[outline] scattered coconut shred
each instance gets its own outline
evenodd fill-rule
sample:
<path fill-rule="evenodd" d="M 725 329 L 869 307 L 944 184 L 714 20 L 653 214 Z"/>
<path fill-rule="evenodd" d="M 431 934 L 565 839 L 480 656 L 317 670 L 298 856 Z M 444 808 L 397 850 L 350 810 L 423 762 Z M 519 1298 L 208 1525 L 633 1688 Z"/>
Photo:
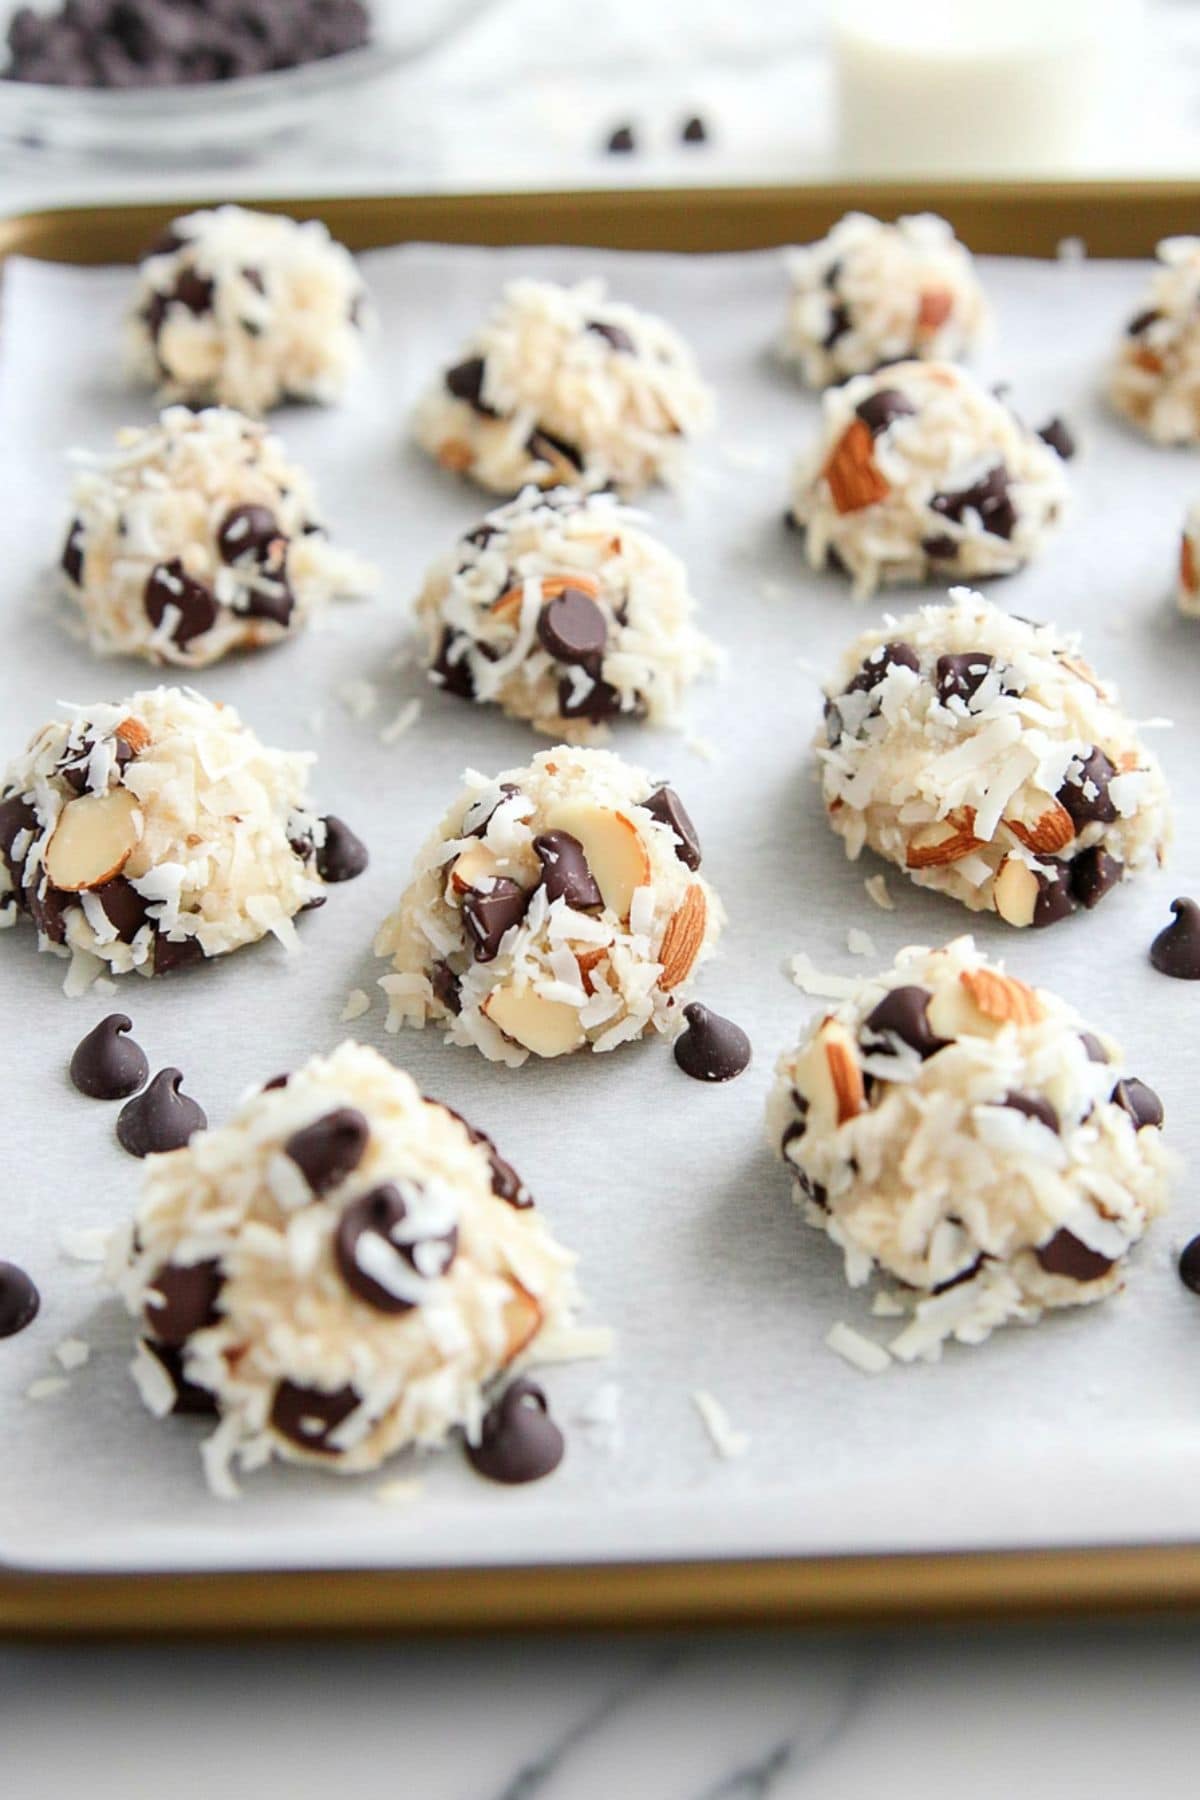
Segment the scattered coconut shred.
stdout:
<path fill-rule="evenodd" d="M 725 1460 L 733 1460 L 745 1455 L 751 1442 L 750 1435 L 734 1428 L 724 1407 L 711 1393 L 705 1390 L 694 1390 L 692 1399 L 707 1432 L 718 1455 Z"/>
<path fill-rule="evenodd" d="M 890 1366 L 892 1359 L 887 1349 L 862 1335 L 845 1322 L 839 1321 L 830 1329 L 824 1340 L 827 1347 L 850 1365 L 866 1374 L 879 1374 Z"/>
<path fill-rule="evenodd" d="M 353 1022 L 363 1016 L 370 1010 L 371 998 L 362 987 L 354 987 L 348 995 L 340 1016 L 340 1022 L 345 1023 Z"/>

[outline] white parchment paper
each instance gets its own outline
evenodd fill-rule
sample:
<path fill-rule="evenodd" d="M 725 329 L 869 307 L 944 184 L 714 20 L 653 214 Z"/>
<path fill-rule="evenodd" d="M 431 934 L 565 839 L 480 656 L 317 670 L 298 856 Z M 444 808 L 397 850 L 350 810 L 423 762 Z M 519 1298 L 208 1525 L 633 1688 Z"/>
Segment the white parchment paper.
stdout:
<path fill-rule="evenodd" d="M 791 458 L 815 426 L 816 406 L 770 363 L 785 285 L 776 255 L 688 259 L 563 250 L 503 252 L 414 247 L 365 259 L 384 324 L 367 372 L 342 410 L 288 410 L 275 424 L 316 477 L 334 529 L 386 572 L 379 599 L 343 611 L 327 633 L 195 677 L 204 692 L 232 701 L 270 742 L 317 750 L 316 794 L 370 841 L 371 870 L 304 922 L 299 960 L 263 945 L 161 986 L 128 977 L 117 997 L 64 998 L 60 961 L 36 954 L 27 926 L 0 937 L 0 1254 L 30 1268 L 45 1299 L 36 1327 L 0 1345 L 0 1557 L 16 1565 L 88 1569 L 443 1563 L 1159 1540 L 1194 1535 L 1200 1515 L 1200 1306 L 1176 1280 L 1172 1252 L 1199 1223 L 1187 1176 L 1117 1301 L 948 1352 L 942 1364 L 863 1377 L 822 1346 L 838 1318 L 883 1337 L 826 1241 L 803 1225 L 762 1136 L 762 1103 L 776 1055 L 813 1008 L 782 972 L 797 948 L 844 974 L 869 966 L 847 954 L 847 927 L 866 928 L 883 964 L 905 942 L 938 942 L 972 926 L 968 914 L 887 874 L 896 912 L 878 911 L 822 819 L 807 746 L 820 708 L 815 684 L 849 634 L 930 591 L 855 608 L 840 580 L 812 577 L 781 523 Z M 337 1022 L 350 988 L 376 989 L 371 937 L 466 764 L 493 771 L 525 761 L 538 744 L 518 726 L 429 692 L 417 670 L 389 671 L 424 564 L 485 510 L 478 495 L 427 464 L 404 440 L 404 416 L 430 372 L 454 352 L 506 274 L 605 275 L 616 292 L 665 312 L 690 336 L 720 397 L 721 425 L 685 496 L 648 503 L 661 534 L 687 557 L 709 629 L 731 653 L 725 681 L 696 691 L 693 728 L 718 747 L 711 763 L 676 736 L 623 731 L 616 747 L 676 784 L 697 821 L 731 924 L 701 993 L 751 1031 L 756 1061 L 740 1081 L 714 1090 L 686 1080 L 661 1042 L 507 1072 L 428 1033 L 385 1037 L 382 998 L 351 1028 Z M 422 1493 L 402 1508 L 378 1505 L 373 1482 L 284 1469 L 253 1478 L 238 1506 L 211 1500 L 202 1482 L 195 1421 L 154 1422 L 125 1374 L 132 1330 L 86 1268 L 61 1258 L 57 1232 L 116 1221 L 133 1203 L 139 1170 L 113 1143 L 115 1110 L 75 1095 L 64 1072 L 75 1041 L 114 1004 L 129 1010 L 154 1066 L 175 1063 L 217 1123 L 244 1088 L 353 1033 L 395 1055 L 422 1084 L 494 1133 L 581 1262 L 592 1315 L 619 1333 L 612 1363 L 550 1371 L 546 1380 L 571 1446 L 554 1480 L 511 1493 L 480 1482 L 455 1453 L 392 1465 L 388 1477 L 420 1477 Z M 1133 309 L 1146 271 L 1131 264 L 1046 265 L 1009 260 L 984 265 L 1001 329 L 983 365 L 1034 423 L 1064 411 L 1083 438 L 1073 521 L 1041 564 L 990 591 L 1014 610 L 1081 629 L 1096 666 L 1118 677 L 1132 714 L 1177 721 L 1157 738 L 1179 809 L 1173 865 L 1051 932 L 1019 935 L 984 919 L 976 933 L 1022 977 L 1056 986 L 1117 1036 L 1165 1101 L 1171 1142 L 1195 1151 L 1200 991 L 1152 973 L 1145 952 L 1174 895 L 1200 887 L 1195 710 L 1200 628 L 1177 619 L 1168 598 L 1182 508 L 1200 487 L 1200 456 L 1150 448 L 1105 416 L 1095 391 L 1112 335 Z M 62 538 L 68 445 L 105 445 L 118 424 L 148 418 L 150 401 L 123 388 L 114 351 L 130 276 L 15 262 L 7 271 L 0 398 L 0 719 L 5 757 L 64 699 L 113 698 L 155 679 L 142 665 L 99 664 L 34 602 Z M 739 1461 L 718 1460 L 689 1397 L 697 1387 L 716 1394 L 751 1444 Z M 603 1383 L 617 1382 L 624 1430 L 619 1452 L 571 1422 Z M 90 1342 L 92 1360 L 53 1398 L 26 1399 L 68 1334 Z M 352 721 L 335 690 L 364 675 L 382 687 L 376 714 Z M 424 701 L 417 727 L 388 747 L 379 732 L 413 695 Z"/>

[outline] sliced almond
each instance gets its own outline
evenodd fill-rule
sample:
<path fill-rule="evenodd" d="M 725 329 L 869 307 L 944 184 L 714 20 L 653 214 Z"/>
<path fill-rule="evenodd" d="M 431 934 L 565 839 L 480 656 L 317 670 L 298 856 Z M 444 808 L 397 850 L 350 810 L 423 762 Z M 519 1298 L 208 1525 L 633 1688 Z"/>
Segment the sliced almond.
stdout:
<path fill-rule="evenodd" d="M 586 1041 L 577 1008 L 565 1002 L 546 999 L 531 987 L 502 986 L 492 991 L 482 1005 L 482 1011 L 507 1037 L 538 1056 L 549 1058 L 575 1051 Z"/>
<path fill-rule="evenodd" d="M 510 1276 L 511 1296 L 504 1306 L 503 1315 L 507 1341 L 503 1360 L 505 1367 L 526 1349 L 541 1327 L 543 1316 L 539 1303 L 530 1292 Z"/>
<path fill-rule="evenodd" d="M 543 601 L 555 598 L 569 589 L 582 592 L 593 598 L 599 595 L 600 585 L 597 579 L 583 572 L 564 574 L 551 574 L 540 577 L 540 594 Z M 524 582 L 506 590 L 493 604 L 490 610 L 491 617 L 505 621 L 512 619 L 520 612 L 524 593 Z"/>
<path fill-rule="evenodd" d="M 852 1038 L 846 1028 L 833 1018 L 823 1024 L 797 1062 L 794 1081 L 796 1089 L 808 1103 L 807 1125 L 809 1130 L 832 1130 L 864 1110 L 865 1092 Z"/>
<path fill-rule="evenodd" d="M 575 956 L 585 992 L 589 995 L 595 993 L 595 986 L 591 979 L 591 972 L 608 954 L 607 947 L 595 946 L 588 949 L 575 951 Z"/>
<path fill-rule="evenodd" d="M 464 440 L 448 439 L 442 443 L 437 452 L 437 460 L 442 467 L 453 473 L 466 473 L 471 467 L 474 460 L 474 453 L 470 444 Z"/>
<path fill-rule="evenodd" d="M 1093 669 L 1083 658 L 1060 653 L 1058 657 L 1059 664 L 1088 686 L 1102 699 L 1108 700 L 1109 696 L 1106 689 Z"/>
<path fill-rule="evenodd" d="M 139 754 L 151 743 L 151 735 L 147 727 L 139 720 L 131 716 L 121 721 L 115 728 L 115 735 L 123 741 L 135 755 Z"/>
<path fill-rule="evenodd" d="M 693 884 L 687 891 L 684 900 L 668 922 L 659 954 L 662 970 L 658 985 L 662 991 L 669 991 L 684 981 L 691 972 L 703 944 L 707 918 L 707 904 L 703 888 Z"/>
<path fill-rule="evenodd" d="M 491 850 L 482 844 L 474 844 L 460 854 L 451 867 L 450 876 L 450 887 L 455 894 L 462 895 L 485 879 L 495 876 L 498 869 L 498 859 Z"/>
<path fill-rule="evenodd" d="M 1162 358 L 1155 352 L 1146 347 L 1140 347 L 1132 354 L 1132 360 L 1136 366 L 1148 373 L 1157 375 L 1163 373 L 1164 365 Z"/>
<path fill-rule="evenodd" d="M 911 869 L 920 869 L 950 864 L 978 849 L 984 841 L 974 835 L 975 810 L 964 806 L 953 811 L 945 819 L 920 828 L 913 834 L 906 851 L 906 866 Z"/>
<path fill-rule="evenodd" d="M 1001 865 L 993 886 L 993 898 L 997 913 L 1009 924 L 1018 928 L 1026 928 L 1032 924 L 1039 894 L 1039 885 L 1036 875 L 1027 865 L 1016 858 L 1008 857 Z"/>
<path fill-rule="evenodd" d="M 836 1103 L 836 1122 L 839 1126 L 862 1111 L 865 1103 L 865 1090 L 861 1072 L 853 1047 L 841 1035 L 826 1037 L 824 1048 Z"/>
<path fill-rule="evenodd" d="M 932 334 L 946 322 L 953 310 L 953 295 L 949 290 L 942 288 L 931 288 L 921 292 L 916 323 L 918 332 Z"/>
<path fill-rule="evenodd" d="M 1017 979 L 986 968 L 962 970 L 959 979 L 978 1011 L 986 1018 L 1000 1024 L 1009 1023 L 1024 1026 L 1035 1024 L 1044 1017 L 1043 1007 L 1035 991 Z"/>
<path fill-rule="evenodd" d="M 1003 823 L 1031 851 L 1041 854 L 1051 854 L 1066 846 L 1076 835 L 1075 825 L 1066 809 L 1057 801 L 1043 795 L 1037 801 L 1041 808 L 1033 819 L 1005 816 Z"/>
<path fill-rule="evenodd" d="M 614 809 L 599 807 L 588 801 L 568 802 L 553 810 L 548 821 L 548 829 L 564 830 L 576 838 L 582 846 L 587 863 L 600 889 L 605 904 L 624 924 L 628 920 L 634 893 L 650 880 L 650 858 L 636 827 L 626 815 Z"/>
<path fill-rule="evenodd" d="M 138 833 L 134 817 L 138 803 L 133 794 L 121 786 L 96 794 L 84 794 L 64 807 L 47 848 L 45 862 L 50 881 L 58 889 L 74 892 L 95 888 L 118 876 L 137 844 Z"/>
<path fill-rule="evenodd" d="M 828 484 L 835 509 L 840 514 L 851 513 L 877 503 L 889 494 L 890 488 L 875 462 L 873 450 L 874 441 L 870 428 L 863 420 L 855 418 L 842 434 L 822 472 Z"/>
<path fill-rule="evenodd" d="M 1179 563 L 1179 576 L 1180 584 L 1187 593 L 1195 595 L 1200 589 L 1194 549 L 1190 537 L 1185 533 L 1181 539 Z"/>

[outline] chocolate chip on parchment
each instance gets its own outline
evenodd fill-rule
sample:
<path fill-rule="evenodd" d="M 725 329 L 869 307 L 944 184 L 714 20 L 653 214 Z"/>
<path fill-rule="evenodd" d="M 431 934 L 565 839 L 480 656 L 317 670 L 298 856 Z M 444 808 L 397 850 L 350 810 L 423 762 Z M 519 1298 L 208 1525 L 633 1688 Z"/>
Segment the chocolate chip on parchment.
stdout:
<path fill-rule="evenodd" d="M 489 962 L 495 959 L 504 934 L 524 918 L 530 897 L 520 885 L 507 876 L 493 877 L 488 889 L 471 887 L 462 901 L 462 916 L 478 962 Z"/>
<path fill-rule="evenodd" d="M 553 830 L 534 838 L 533 848 L 542 866 L 542 885 L 550 902 L 560 899 L 573 909 L 582 911 L 603 906 L 603 897 L 588 865 L 583 847 L 579 840 L 563 830 Z"/>
<path fill-rule="evenodd" d="M 466 402 L 481 416 L 494 418 L 500 416 L 481 399 L 486 370 L 483 357 L 473 357 L 447 370 L 444 377 L 444 384 L 452 396 Z"/>
<path fill-rule="evenodd" d="M 325 840 L 317 853 L 317 868 L 322 880 L 331 884 L 344 882 L 360 876 L 369 864 L 369 854 L 366 846 L 341 818 L 335 815 L 326 815 L 324 822 L 326 830 Z"/>
<path fill-rule="evenodd" d="M 1156 936 L 1150 948 L 1149 957 L 1154 968 L 1166 976 L 1184 980 L 1200 980 L 1200 905 L 1188 897 L 1179 897 L 1170 904 L 1174 920 Z"/>
<path fill-rule="evenodd" d="M 1057 1135 L 1061 1132 L 1058 1113 L 1052 1104 L 1042 1096 L 1023 1091 L 1009 1090 L 999 1104 L 1004 1107 L 1018 1112 L 1041 1123 Z"/>
<path fill-rule="evenodd" d="M 913 404 L 903 392 L 897 389 L 885 388 L 867 396 L 855 409 L 856 416 L 866 424 L 874 435 L 878 435 L 899 418 L 915 415 L 916 409 Z"/>
<path fill-rule="evenodd" d="M 147 1328 L 156 1342 L 179 1348 L 196 1332 L 216 1323 L 219 1316 L 218 1300 L 224 1283 L 223 1268 L 217 1259 L 209 1259 L 191 1264 L 168 1263 L 159 1269 L 148 1286 L 143 1312 Z"/>
<path fill-rule="evenodd" d="M 701 845 L 695 826 L 678 795 L 669 785 L 663 784 L 655 789 L 641 804 L 658 822 L 668 827 L 676 837 L 675 853 L 679 861 L 694 872 L 700 868 L 702 859 Z"/>
<path fill-rule="evenodd" d="M 1113 1259 L 1108 1258 L 1093 1250 L 1067 1229 L 1061 1227 L 1047 1242 L 1036 1249 L 1035 1256 L 1045 1272 L 1084 1283 L 1097 1280 L 1109 1273 L 1114 1265 Z"/>
<path fill-rule="evenodd" d="M 243 504 L 232 509 L 225 517 L 217 532 L 217 546 L 223 562 L 230 565 L 247 560 L 261 567 L 270 566 L 278 567 L 283 559 L 282 552 L 286 551 L 286 541 L 271 510 L 262 504 Z"/>
<path fill-rule="evenodd" d="M 342 1107 L 333 1110 L 292 1134 L 283 1145 L 284 1154 L 299 1168 L 314 1195 L 322 1195 L 335 1186 L 358 1167 L 364 1155 L 369 1138 L 369 1127 L 366 1118 L 354 1108 Z"/>
<path fill-rule="evenodd" d="M 1139 1130 L 1145 1127 L 1161 1127 L 1164 1119 L 1164 1110 L 1159 1096 L 1146 1084 L 1137 1078 L 1129 1077 L 1118 1081 L 1109 1098 L 1126 1112 Z"/>
<path fill-rule="evenodd" d="M 929 503 L 932 511 L 959 524 L 964 523 L 964 517 L 969 511 L 977 515 L 985 532 L 1006 540 L 1010 539 L 1017 523 L 1017 515 L 1009 494 L 1009 478 L 1006 466 L 1000 462 L 965 490 L 936 494 Z"/>
<path fill-rule="evenodd" d="M 1064 461 L 1069 461 L 1075 456 L 1077 449 L 1076 441 L 1069 427 L 1061 417 L 1055 416 L 1038 430 L 1038 437 Z"/>
<path fill-rule="evenodd" d="M 311 1388 L 285 1379 L 277 1386 L 271 1407 L 270 1424 L 275 1431 L 299 1447 L 316 1454 L 337 1454 L 336 1447 L 329 1441 L 337 1429 L 360 1405 L 360 1397 L 355 1389 L 348 1385 L 332 1391 Z"/>
<path fill-rule="evenodd" d="M 485 1413 L 478 1444 L 466 1443 L 466 1456 L 477 1473 L 493 1481 L 513 1486 L 547 1477 L 562 1461 L 566 1444 L 550 1413 L 544 1389 L 524 1377 L 513 1381 Z"/>
<path fill-rule="evenodd" d="M 11 1262 L 0 1260 L 0 1339 L 13 1336 L 31 1324 L 39 1311 L 40 1295 L 31 1277 L 21 1268 Z"/>
<path fill-rule="evenodd" d="M 589 320 L 585 329 L 605 339 L 614 351 L 625 354 L 634 354 L 637 348 L 632 337 L 623 327 L 605 321 Z"/>
<path fill-rule="evenodd" d="M 917 1053 L 923 1061 L 946 1047 L 952 1040 L 941 1038 L 932 1031 L 928 1018 L 928 1007 L 932 998 L 931 991 L 917 985 L 905 985 L 890 990 L 866 1018 L 863 1027 L 863 1033 L 891 1034 Z M 890 1046 L 885 1042 L 867 1044 L 864 1040 L 863 1048 L 874 1054 L 890 1054 Z"/>
<path fill-rule="evenodd" d="M 1196 1236 L 1186 1245 L 1178 1258 L 1178 1272 L 1183 1283 L 1194 1293 L 1200 1294 L 1200 1236 Z"/>
<path fill-rule="evenodd" d="M 149 1061 L 139 1045 L 126 1035 L 132 1030 L 132 1022 L 126 1014 L 114 1013 L 101 1020 L 79 1043 L 72 1056 L 69 1067 L 70 1077 L 77 1090 L 88 1097 L 105 1100 L 125 1099 L 136 1093 L 149 1077 Z"/>
<path fill-rule="evenodd" d="M 119 1142 L 128 1153 L 138 1158 L 182 1148 L 196 1132 L 207 1128 L 207 1118 L 200 1105 L 180 1091 L 183 1077 L 178 1069 L 169 1067 L 160 1071 L 141 1094 L 127 1102 L 118 1116 L 116 1130 Z"/>
<path fill-rule="evenodd" d="M 684 122 L 680 134 L 681 142 L 688 145 L 703 144 L 708 140 L 708 129 L 703 118 L 699 115 L 692 115 Z"/>
<path fill-rule="evenodd" d="M 621 124 L 614 128 L 606 141 L 605 148 L 609 154 L 624 154 L 633 153 L 636 149 L 636 141 L 633 127 L 628 124 Z"/>
<path fill-rule="evenodd" d="M 418 1301 L 398 1291 L 386 1282 L 389 1268 L 397 1266 L 397 1258 L 409 1277 L 414 1276 L 429 1282 L 444 1275 L 454 1261 L 458 1243 L 457 1227 L 442 1235 L 406 1241 L 398 1233 L 409 1213 L 400 1189 L 387 1182 L 348 1203 L 339 1221 L 335 1241 L 335 1254 L 340 1275 L 351 1293 L 376 1310 L 393 1316 L 412 1310 Z M 396 1285 L 411 1288 L 411 1278 Z"/>
<path fill-rule="evenodd" d="M 1056 798 L 1069 814 L 1078 831 L 1089 823 L 1113 823 L 1118 815 L 1109 791 L 1111 782 L 1118 774 L 1116 767 L 1104 751 L 1093 744 L 1083 756 L 1073 758 Z"/>
<path fill-rule="evenodd" d="M 84 563 L 83 537 L 84 533 L 83 523 L 81 519 L 75 517 L 69 529 L 61 556 L 60 565 L 69 580 L 78 585 L 82 582 Z"/>
<path fill-rule="evenodd" d="M 207 1389 L 192 1381 L 185 1372 L 184 1358 L 181 1349 L 171 1345 L 144 1338 L 142 1344 L 161 1366 L 171 1382 L 175 1392 L 172 1414 L 182 1416 L 216 1416 L 218 1409 L 216 1397 Z"/>
<path fill-rule="evenodd" d="M 1104 849 L 1100 844 L 1089 847 L 1071 860 L 1068 865 L 1072 895 L 1086 909 L 1091 910 L 1123 879 L 1124 865 Z"/>
<path fill-rule="evenodd" d="M 461 984 L 459 978 L 448 962 L 440 959 L 433 964 L 430 979 L 434 996 L 447 1011 L 456 1016 L 461 1013 Z"/>
<path fill-rule="evenodd" d="M 589 595 L 577 589 L 567 588 L 544 605 L 540 613 L 537 627 L 539 640 L 548 653 L 561 663 L 582 666 L 591 673 L 598 675 L 607 641 L 607 625 L 603 611 Z"/>
<path fill-rule="evenodd" d="M 143 600 L 144 609 L 151 624 L 156 630 L 161 626 L 169 608 L 177 614 L 171 633 L 172 641 L 181 648 L 211 628 L 219 613 L 214 595 L 205 584 L 188 575 L 179 558 L 153 568 L 145 584 Z"/>
<path fill-rule="evenodd" d="M 735 1023 L 698 1003 L 691 1003 L 683 1010 L 687 1028 L 674 1043 L 674 1059 L 684 1073 L 696 1080 L 712 1083 L 725 1082 L 741 1074 L 751 1062 L 752 1048 L 747 1034 Z"/>

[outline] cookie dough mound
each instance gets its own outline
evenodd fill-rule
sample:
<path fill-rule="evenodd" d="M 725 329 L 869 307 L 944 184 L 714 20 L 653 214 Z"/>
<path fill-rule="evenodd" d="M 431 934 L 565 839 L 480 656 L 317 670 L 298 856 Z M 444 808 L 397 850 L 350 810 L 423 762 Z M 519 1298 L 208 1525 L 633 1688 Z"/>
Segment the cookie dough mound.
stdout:
<path fill-rule="evenodd" d="M 991 321 L 971 256 L 944 219 L 932 214 L 901 217 L 892 225 L 856 211 L 843 217 L 824 239 L 786 254 L 792 294 L 781 346 L 784 359 L 796 365 L 807 385 L 817 388 L 909 358 L 958 361 L 977 345 Z"/>
<path fill-rule="evenodd" d="M 1080 658 L 1078 639 L 1006 614 L 967 589 L 953 589 L 949 606 L 930 606 L 861 635 L 847 651 L 836 679 L 826 689 L 825 726 L 818 743 L 828 818 L 854 859 L 865 845 L 906 871 L 916 884 L 946 893 L 973 910 L 993 910 L 1013 926 L 1050 926 L 1081 907 L 1091 910 L 1125 875 L 1163 858 L 1170 839 L 1169 806 L 1162 772 L 1119 707 L 1116 693 Z"/>
<path fill-rule="evenodd" d="M 8 769 L 0 786 L 0 923 L 11 925 L 24 912 L 38 929 L 39 948 L 73 956 L 67 991 L 81 991 L 97 973 L 154 975 L 238 949 L 272 932 L 289 950 L 297 946 L 294 915 L 323 901 L 327 881 L 344 877 L 336 854 L 346 830 L 311 811 L 306 786 L 312 755 L 267 749 L 229 706 L 217 705 L 190 691 L 158 687 L 119 702 L 76 708 L 70 720 L 47 723 Z"/>
<path fill-rule="evenodd" d="M 362 359 L 361 336 L 367 313 L 366 292 L 352 257 L 321 224 L 224 206 L 179 217 L 141 260 L 135 297 L 127 325 L 127 363 L 133 380 L 157 387 L 162 398 L 197 405 L 221 404 L 258 415 L 289 400 L 336 403 Z"/>
<path fill-rule="evenodd" d="M 1177 605 L 1182 614 L 1192 617 L 1200 617 L 1200 501 L 1190 508 L 1186 517 L 1180 543 L 1176 588 Z"/>
<path fill-rule="evenodd" d="M 335 597 L 362 594 L 374 585 L 373 570 L 329 544 L 307 474 L 287 459 L 281 441 L 233 410 L 166 410 L 156 427 L 121 430 L 113 452 L 88 459 L 73 486 L 71 522 L 60 561 L 69 597 L 81 608 L 90 646 L 99 653 L 122 653 L 189 668 L 209 666 L 233 650 L 268 646 L 298 632 Z"/>
<path fill-rule="evenodd" d="M 380 980 L 389 998 L 389 1029 L 442 1022 L 450 1042 L 477 1047 L 487 1058 L 518 1067 L 531 1053 L 548 1058 L 587 1048 L 604 1052 L 653 1030 L 670 1034 L 682 1026 L 683 1006 L 697 969 L 711 952 L 725 919 L 719 900 L 698 873 L 701 847 L 679 796 L 608 751 L 558 746 L 493 779 L 468 771 L 465 786 L 418 857 L 413 879 L 376 939 L 376 953 L 392 960 L 393 972 Z"/>
<path fill-rule="evenodd" d="M 554 1242 L 524 1192 L 515 1206 L 492 1167 L 507 1171 L 491 1144 L 369 1048 L 349 1042 L 245 1098 L 227 1127 L 198 1134 L 182 1151 L 150 1159 L 141 1205 L 113 1256 L 113 1278 L 144 1335 L 133 1370 L 144 1399 L 159 1417 L 175 1410 L 211 1410 L 221 1421 L 203 1452 L 216 1491 L 231 1492 L 234 1466 L 256 1469 L 276 1457 L 346 1474 L 371 1471 L 402 1447 L 440 1445 L 456 1427 L 478 1440 L 487 1383 L 569 1323 L 576 1299 L 571 1256 Z"/>
<path fill-rule="evenodd" d="M 606 736 L 606 722 L 620 717 L 678 725 L 685 688 L 717 660 L 715 648 L 691 623 L 694 606 L 684 566 L 610 495 L 560 488 L 544 494 L 532 487 L 471 531 L 429 572 L 416 609 L 425 632 L 430 680 L 462 699 L 499 705 L 505 713 L 565 742 L 584 743 Z"/>
<path fill-rule="evenodd" d="M 864 979 L 781 1060 L 768 1106 L 768 1137 L 792 1174 L 806 1216 L 843 1250 L 848 1282 L 861 1286 L 876 1270 L 899 1282 L 913 1318 L 890 1349 L 903 1359 L 936 1356 L 945 1337 L 976 1344 L 1008 1320 L 1033 1320 L 1043 1309 L 1091 1303 L 1122 1287 L 1126 1255 L 1166 1204 L 1168 1158 L 1159 1137 L 1163 1109 L 1150 1089 L 1124 1072 L 1120 1050 L 1053 994 L 1030 988 L 981 956 L 967 936 L 938 951 L 909 947 L 881 977 Z"/>
<path fill-rule="evenodd" d="M 1176 237 L 1163 240 L 1157 247 L 1159 268 L 1118 346 L 1110 372 L 1109 389 L 1113 407 L 1154 440 L 1166 444 L 1194 444 L 1200 441 L 1200 237 Z"/>
<path fill-rule="evenodd" d="M 1006 404 L 965 371 L 945 362 L 907 362 L 853 380 L 823 396 L 823 427 L 816 445 L 799 460 L 794 477 L 792 519 L 806 534 L 807 557 L 811 567 L 840 569 L 852 579 L 856 596 L 865 598 L 881 585 L 953 576 L 977 578 L 1014 572 L 1042 551 L 1064 508 L 1068 490 L 1059 454 L 1026 428 Z"/>
<path fill-rule="evenodd" d="M 587 282 L 571 288 L 528 279 L 510 282 L 493 314 L 417 407 L 413 427 L 417 442 L 444 467 L 467 475 L 490 491 L 511 496 L 530 483 L 545 489 L 556 485 L 611 486 L 630 494 L 656 482 L 675 483 L 680 476 L 686 442 L 711 425 L 715 406 L 689 348 L 666 322 L 630 306 L 606 300 L 603 283 Z"/>

